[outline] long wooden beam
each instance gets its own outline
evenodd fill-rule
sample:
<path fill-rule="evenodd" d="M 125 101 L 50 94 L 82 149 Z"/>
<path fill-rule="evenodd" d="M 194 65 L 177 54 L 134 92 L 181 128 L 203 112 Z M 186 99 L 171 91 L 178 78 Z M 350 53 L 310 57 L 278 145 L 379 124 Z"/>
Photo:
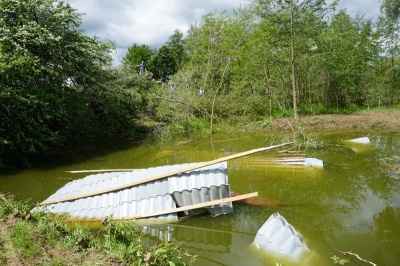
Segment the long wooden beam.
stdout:
<path fill-rule="evenodd" d="M 142 184 L 154 181 L 171 176 L 177 175 L 186 172 L 194 170 L 211 165 L 226 161 L 245 156 L 259 152 L 268 150 L 294 143 L 292 142 L 288 142 L 290 143 L 285 143 L 277 145 L 261 148 L 250 150 L 245 152 L 239 153 L 224 157 L 214 160 L 206 162 L 200 163 L 196 165 L 173 171 L 144 179 L 126 184 L 107 189 L 97 191 L 80 195 L 65 198 L 61 199 L 42 202 L 36 205 L 38 206 L 48 205 L 52 204 L 80 199 L 116 191 L 136 186 Z"/>
<path fill-rule="evenodd" d="M 96 170 L 77 170 L 67 171 L 65 172 L 72 173 L 88 173 L 105 172 L 129 172 L 137 170 L 141 170 L 139 169 L 98 169 Z"/>
<path fill-rule="evenodd" d="M 252 192 L 254 193 L 245 194 L 228 198 L 217 200 L 196 204 L 186 206 L 168 210 L 157 212 L 149 214 L 136 216 L 132 217 L 117 217 L 119 218 L 108 217 L 106 218 L 115 221 L 128 220 L 132 220 L 161 215 L 182 211 L 211 206 L 222 203 L 229 202 L 237 201 L 258 196 L 258 192 Z M 84 219 L 78 220 L 80 219 L 74 219 L 70 216 L 68 222 L 74 223 L 85 222 L 102 222 L 105 218 Z M 231 233 L 247 235 L 254 235 L 254 234 L 238 232 L 225 231 L 212 229 L 201 228 L 195 227 L 190 228 L 196 229 L 200 229 L 210 231 L 215 231 L 225 233 Z M 169 225 L 189 228 L 191 227 L 177 224 L 171 224 Z"/>
<path fill-rule="evenodd" d="M 258 196 L 258 192 L 252 192 L 254 193 L 245 194 L 238 196 L 220 199 L 191 205 L 176 208 L 172 209 L 155 212 L 147 214 L 140 215 L 132 217 L 128 217 L 114 218 L 111 220 L 126 220 L 141 219 L 173 213 L 206 207 L 225 203 L 230 202 L 242 200 L 249 198 L 256 197 Z"/>
<path fill-rule="evenodd" d="M 143 170 L 144 169 L 133 168 L 131 169 L 100 169 L 80 170 L 76 170 L 66 171 L 64 172 L 71 173 L 94 173 L 113 172 L 130 172 L 134 171 Z M 306 155 L 300 155 L 303 157 L 298 157 L 292 156 L 284 158 L 282 157 L 276 158 L 272 157 L 265 160 L 262 160 L 262 162 L 290 162 L 295 161 L 304 162 L 305 156 Z M 67 179 L 69 178 L 64 178 Z"/>

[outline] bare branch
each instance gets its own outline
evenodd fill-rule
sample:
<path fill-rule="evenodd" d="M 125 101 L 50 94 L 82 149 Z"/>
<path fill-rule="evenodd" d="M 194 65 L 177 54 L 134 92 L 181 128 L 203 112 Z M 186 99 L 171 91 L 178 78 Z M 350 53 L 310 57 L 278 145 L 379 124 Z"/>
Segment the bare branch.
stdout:
<path fill-rule="evenodd" d="M 355 257 L 361 261 L 362 261 L 368 264 L 375 266 L 376 266 L 378 265 L 374 263 L 367 260 L 361 258 L 359 255 L 348 251 L 349 252 L 344 252 L 336 249 L 334 249 L 338 252 L 344 255 L 349 256 L 353 256 Z"/>

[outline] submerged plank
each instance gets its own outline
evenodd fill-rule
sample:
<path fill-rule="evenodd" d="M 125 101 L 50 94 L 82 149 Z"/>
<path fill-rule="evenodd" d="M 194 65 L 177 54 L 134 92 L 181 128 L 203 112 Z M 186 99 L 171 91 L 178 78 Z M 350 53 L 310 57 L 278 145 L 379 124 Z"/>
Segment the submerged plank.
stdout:
<path fill-rule="evenodd" d="M 400 167 L 399 167 L 385 163 L 382 162 L 379 164 L 388 168 L 394 169 L 400 171 Z"/>
<path fill-rule="evenodd" d="M 204 167 L 245 156 L 259 152 L 268 150 L 291 144 L 294 142 L 288 142 L 290 143 L 285 143 L 277 145 L 261 148 L 255 149 L 240 153 L 235 154 L 210 161 L 197 164 L 195 166 L 191 166 L 186 168 L 155 176 L 141 180 L 123 185 L 107 189 L 75 196 L 62 199 L 55 200 L 49 201 L 45 201 L 37 204 L 37 206 L 41 206 L 63 202 L 72 201 L 78 199 L 85 198 L 98 195 L 112 192 L 121 190 L 127 188 L 133 187 L 141 184 L 148 183 L 154 181 L 171 176 L 198 169 Z"/>

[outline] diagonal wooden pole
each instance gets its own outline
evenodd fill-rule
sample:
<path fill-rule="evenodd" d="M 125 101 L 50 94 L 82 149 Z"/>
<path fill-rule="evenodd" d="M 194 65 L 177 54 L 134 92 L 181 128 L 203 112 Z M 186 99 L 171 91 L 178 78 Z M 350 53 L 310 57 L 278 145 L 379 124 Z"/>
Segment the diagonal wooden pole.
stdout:
<path fill-rule="evenodd" d="M 196 165 L 173 171 L 144 179 L 126 184 L 107 189 L 84 194 L 65 198 L 61 199 L 41 202 L 36 206 L 40 206 L 70 201 L 93 196 L 103 194 L 120 190 L 136 186 L 142 184 L 158 180 L 167 177 L 180 174 L 186 172 L 194 170 L 211 165 L 226 161 L 245 156 L 259 152 L 268 150 L 291 144 L 294 142 L 288 142 L 290 143 L 285 143 L 277 145 L 261 148 L 255 149 L 240 153 L 235 154 L 217 159 L 211 161 L 200 163 Z"/>
<path fill-rule="evenodd" d="M 242 200 L 258 196 L 258 192 L 254 192 L 252 193 L 246 194 L 238 196 L 209 201 L 191 205 L 176 208 L 167 210 L 140 215 L 132 217 L 128 217 L 114 218 L 111 220 L 130 220 L 146 218 L 174 213 L 182 211 L 186 211 L 194 209 L 202 208 L 230 202 Z"/>
<path fill-rule="evenodd" d="M 254 192 L 252 193 L 215 200 L 185 206 L 167 210 L 140 215 L 135 216 L 119 217 L 106 217 L 90 219 L 77 219 L 73 217 L 69 216 L 67 221 L 72 223 L 89 222 L 103 222 L 105 218 L 114 221 L 141 220 L 139 219 L 145 218 L 179 212 L 182 211 L 214 206 L 225 203 L 243 200 L 254 197 L 258 197 L 258 192 Z M 226 233 L 235 234 L 250 235 L 254 235 L 254 234 L 239 232 L 235 232 L 204 228 L 195 227 L 182 225 L 178 224 L 169 224 L 175 226 L 182 227 L 212 231 Z"/>

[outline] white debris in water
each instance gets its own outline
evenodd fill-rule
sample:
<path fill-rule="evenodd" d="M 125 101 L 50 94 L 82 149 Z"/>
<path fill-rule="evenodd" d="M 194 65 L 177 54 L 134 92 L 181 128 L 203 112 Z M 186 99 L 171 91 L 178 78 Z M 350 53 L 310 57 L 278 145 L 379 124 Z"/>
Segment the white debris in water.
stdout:
<path fill-rule="evenodd" d="M 349 140 L 348 141 L 361 144 L 368 144 L 370 143 L 370 139 L 367 137 L 360 137 L 362 138 L 358 138 Z"/>
<path fill-rule="evenodd" d="M 369 151 L 371 147 L 371 143 L 369 138 L 367 137 L 360 137 L 362 138 L 358 138 L 347 140 L 345 140 L 344 143 L 355 152 L 357 153 L 361 153 Z"/>
<path fill-rule="evenodd" d="M 309 166 L 315 168 L 323 168 L 323 161 L 319 159 L 315 158 L 305 158 L 304 162 L 304 166 Z"/>
<path fill-rule="evenodd" d="M 302 243 L 303 236 L 295 230 L 292 225 L 291 225 L 278 213 L 273 213 L 269 218 L 258 231 L 254 241 L 254 243 L 258 249 L 262 249 L 282 255 L 287 256 L 293 258 L 299 258 L 304 252 L 308 250 L 305 244 Z"/>

